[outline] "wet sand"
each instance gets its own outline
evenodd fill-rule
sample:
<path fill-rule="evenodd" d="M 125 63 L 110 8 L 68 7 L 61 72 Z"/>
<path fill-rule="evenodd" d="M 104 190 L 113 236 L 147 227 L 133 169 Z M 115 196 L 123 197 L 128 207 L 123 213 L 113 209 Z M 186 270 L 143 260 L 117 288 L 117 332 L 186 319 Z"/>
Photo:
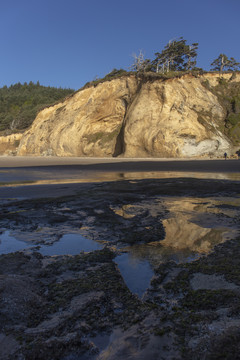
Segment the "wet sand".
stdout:
<path fill-rule="evenodd" d="M 219 159 L 217 160 L 162 159 L 148 158 L 143 159 L 117 158 L 94 158 L 30 157 L 12 157 L 2 156 L 0 159 L 0 198 L 12 198 L 16 197 L 29 198 L 70 195 L 74 194 L 84 187 L 87 187 L 87 183 L 122 180 L 152 179 L 185 178 L 194 178 L 240 180 L 240 161 L 236 159 L 226 160 Z"/>
<path fill-rule="evenodd" d="M 56 169 L 60 167 L 62 171 L 74 169 L 93 171 L 195 171 L 202 172 L 200 171 L 209 172 L 240 172 L 240 161 L 236 159 L 230 159 L 226 160 L 222 159 L 213 159 L 215 160 L 207 159 L 176 159 L 140 158 L 98 158 L 56 157 L 20 157 L 0 156 L 0 168 L 6 168 L 47 167 L 45 168 L 52 167 Z"/>

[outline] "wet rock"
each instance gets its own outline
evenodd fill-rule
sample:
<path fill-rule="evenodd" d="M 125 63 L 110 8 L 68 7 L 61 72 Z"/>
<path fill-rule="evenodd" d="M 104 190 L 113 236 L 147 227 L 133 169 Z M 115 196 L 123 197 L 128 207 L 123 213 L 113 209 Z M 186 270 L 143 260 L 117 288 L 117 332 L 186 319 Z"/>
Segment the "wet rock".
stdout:
<path fill-rule="evenodd" d="M 62 360 L 79 359 L 120 359 L 124 357 L 161 359 L 199 359 L 199 354 L 207 359 L 219 358 L 219 354 L 224 353 L 224 346 L 231 348 L 230 355 L 236 358 L 239 346 L 240 274 L 240 243 L 238 237 L 220 244 L 208 231 L 205 238 L 215 246 L 211 253 L 194 259 L 187 254 L 177 257 L 175 252 L 171 257 L 167 253 L 162 239 L 170 234 L 164 225 L 173 214 L 184 213 L 185 219 L 179 216 L 179 232 L 184 223 L 191 221 L 196 232 L 184 233 L 196 246 L 201 244 L 197 233 L 203 222 L 216 224 L 231 221 L 232 227 L 239 223 L 238 182 L 205 181 L 184 179 L 168 180 L 104 183 L 100 186 L 90 185 L 77 195 L 55 199 L 11 201 L 11 206 L 2 203 L 0 225 L 4 228 L 12 228 L 15 235 L 22 239 L 26 238 L 33 243 L 50 243 L 56 241 L 65 233 L 79 233 L 91 239 L 100 240 L 106 247 L 101 250 L 70 256 L 43 256 L 34 249 L 0 256 L 0 290 L 1 294 L 0 341 L 4 344 L 4 360 L 58 359 Z M 132 294 L 126 285 L 114 260 L 117 255 L 132 250 L 139 261 L 149 259 L 155 272 L 149 288 L 142 299 Z M 109 343 L 103 347 L 95 340 L 100 335 L 109 339 Z M 221 206 L 222 192 L 231 201 L 231 206 Z M 176 239 L 179 235 L 176 231 L 172 233 Z M 194 208 L 195 218 L 191 215 Z M 172 195 L 171 200 L 166 194 Z"/>
<path fill-rule="evenodd" d="M 8 356 L 12 355 L 13 359 L 21 354 L 28 359 L 37 358 L 42 359 L 51 359 L 54 353 L 54 358 L 58 359 L 71 354 L 82 354 L 88 350 L 97 351 L 97 348 L 93 346 L 86 340 L 86 336 L 102 331 L 108 331 L 116 324 L 131 324 L 132 321 L 136 321 L 142 312 L 140 302 L 127 288 L 113 262 L 114 253 L 107 249 L 75 256 L 64 256 L 56 257 L 54 261 L 46 264 L 44 256 L 34 253 L 27 256 L 23 253 L 18 253 L 0 256 L 0 262 L 1 276 L 0 280 L 1 294 L 1 330 L 3 334 L 10 331 L 15 345 L 14 350 L 8 351 Z M 121 311 L 115 312 L 116 305 Z"/>

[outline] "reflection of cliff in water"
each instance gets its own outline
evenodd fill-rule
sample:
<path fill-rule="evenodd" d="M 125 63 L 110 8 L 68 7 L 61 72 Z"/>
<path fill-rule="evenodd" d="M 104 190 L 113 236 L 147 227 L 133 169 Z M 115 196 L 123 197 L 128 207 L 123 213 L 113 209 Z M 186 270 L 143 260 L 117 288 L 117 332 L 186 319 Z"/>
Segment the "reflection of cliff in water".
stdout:
<path fill-rule="evenodd" d="M 165 239 L 161 242 L 162 246 L 171 247 L 175 249 L 180 250 L 188 249 L 194 252 L 205 253 L 209 252 L 213 246 L 223 241 L 223 236 L 227 229 L 211 229 L 202 227 L 191 222 L 187 220 L 185 216 L 179 214 L 177 218 L 173 218 L 164 220 L 163 223 L 165 229 L 166 235 Z"/>
<path fill-rule="evenodd" d="M 153 266 L 158 266 L 159 264 L 168 260 L 173 260 L 177 262 L 191 260 L 199 254 L 208 253 L 216 245 L 237 236 L 239 227 L 236 221 L 236 215 L 240 214 L 240 199 L 230 198 L 206 198 L 202 199 L 192 198 L 174 198 L 168 197 L 164 198 L 160 197 L 158 202 L 154 203 L 151 210 L 154 214 L 154 208 L 163 206 L 167 211 L 165 217 L 162 221 L 165 232 L 165 236 L 163 240 L 155 241 L 145 244 L 137 244 L 124 248 L 131 253 L 132 258 L 144 259 L 148 259 Z"/>
<path fill-rule="evenodd" d="M 165 239 L 160 243 L 164 246 L 166 246 L 181 250 L 186 249 L 200 253 L 207 253 L 216 245 L 228 239 L 235 237 L 237 232 L 237 225 L 234 219 L 237 212 L 239 212 L 239 199 L 223 199 L 225 198 L 213 199 L 210 198 L 202 199 L 182 198 L 184 199 L 169 199 L 164 203 L 169 212 L 168 218 L 163 220 L 163 224 L 165 229 L 166 234 Z M 229 202 L 231 202 L 232 206 L 229 206 Z"/>
<path fill-rule="evenodd" d="M 75 183 L 84 183 L 108 181 L 129 180 L 133 181 L 147 179 L 162 179 L 185 178 L 203 179 L 236 180 L 236 181 L 240 179 L 240 172 L 232 173 L 211 173 L 207 172 L 167 171 L 113 171 L 106 165 L 104 166 L 109 168 L 105 171 L 95 171 L 79 167 L 50 166 L 28 167 L 23 168 L 19 167 L 14 168 L 10 168 L 6 170 L 0 170 L 1 178 L 1 187 L 7 186 L 32 185 L 66 184 Z"/>

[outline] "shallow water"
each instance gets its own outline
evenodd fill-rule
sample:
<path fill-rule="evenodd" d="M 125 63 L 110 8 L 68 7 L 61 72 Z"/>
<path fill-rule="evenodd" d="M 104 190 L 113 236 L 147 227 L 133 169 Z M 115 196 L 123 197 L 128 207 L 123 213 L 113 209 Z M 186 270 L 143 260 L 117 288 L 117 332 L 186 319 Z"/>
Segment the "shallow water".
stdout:
<path fill-rule="evenodd" d="M 75 255 L 80 253 L 81 251 L 88 252 L 102 249 L 104 247 L 96 242 L 92 240 L 85 238 L 79 234 L 67 234 L 62 236 L 60 240 L 50 245 L 46 245 L 36 246 L 28 241 L 28 242 L 23 241 L 18 239 L 11 235 L 9 231 L 6 231 L 0 235 L 0 255 L 9 253 L 13 252 L 22 251 L 31 248 L 36 250 L 43 255 L 53 256 L 54 255 Z"/>
<path fill-rule="evenodd" d="M 240 198 L 223 197 L 215 198 L 203 198 L 175 197 L 165 197 L 164 204 L 169 213 L 163 221 L 163 225 L 165 230 L 165 237 L 161 244 L 166 248 L 172 248 L 179 251 L 187 251 L 200 254 L 207 253 L 216 245 L 227 240 L 235 238 L 239 233 L 239 224 L 235 217 L 240 216 Z"/>
<path fill-rule="evenodd" d="M 175 249 L 171 247 L 166 247 L 161 245 L 161 241 L 156 242 L 145 244 L 136 244 L 130 247 L 124 247 L 124 251 L 128 251 L 130 261 L 133 263 L 143 262 L 147 262 L 153 269 L 158 267 L 162 263 L 164 263 L 171 260 L 177 263 L 185 262 L 189 262 L 194 260 L 198 258 L 200 254 L 195 252 L 188 249 L 180 250 Z"/>
<path fill-rule="evenodd" d="M 148 211 L 149 216 L 157 220 L 155 221 L 156 227 L 158 222 L 162 224 L 164 231 L 164 238 L 146 243 L 139 242 L 131 245 L 122 244 L 121 249 L 131 254 L 131 257 L 140 260 L 148 261 L 154 268 L 167 261 L 172 260 L 176 262 L 182 262 L 191 261 L 201 254 L 207 254 L 214 246 L 227 240 L 236 238 L 239 234 L 240 227 L 238 220 L 240 213 L 240 198 L 222 197 L 214 198 L 170 197 L 170 196 L 163 197 L 161 196 L 150 202 L 148 200 L 114 209 L 117 214 L 125 219 L 127 219 Z M 149 230 L 151 233 L 151 226 Z"/>
<path fill-rule="evenodd" d="M 154 272 L 150 265 L 149 261 L 140 259 L 139 258 L 135 258 L 129 253 L 125 253 L 116 257 L 114 260 L 117 264 L 123 278 L 126 284 L 132 293 L 136 294 L 141 297 L 149 286 L 151 279 L 154 274 Z"/>
<path fill-rule="evenodd" d="M 30 168 L 17 168 L 0 170 L 0 187 L 10 186 L 31 185 L 63 184 L 78 183 L 85 183 L 109 181 L 128 180 L 155 179 L 180 178 L 214 179 L 223 180 L 229 180 L 240 181 L 240 172 L 223 172 L 215 173 L 217 172 L 179 171 L 121 171 L 123 172 L 115 171 L 91 171 L 72 168 L 67 171 L 62 168 L 50 168 L 44 167 L 34 168 L 28 167 Z"/>
<path fill-rule="evenodd" d="M 25 242 L 23 241 L 18 240 L 12 236 L 11 236 L 9 231 L 6 231 L 0 235 L 0 254 L 6 254 L 18 251 L 21 251 L 28 248 L 32 247 L 34 245 Z"/>
<path fill-rule="evenodd" d="M 53 256 L 54 255 L 76 255 L 80 253 L 81 251 L 88 252 L 102 249 L 104 247 L 95 241 L 88 239 L 85 238 L 79 234 L 67 234 L 62 236 L 60 240 L 56 242 L 51 245 L 43 245 L 39 250 L 39 252 L 43 255 Z"/>
<path fill-rule="evenodd" d="M 127 253 L 117 256 L 114 261 L 116 262 L 126 284 L 132 292 L 140 296 L 141 297 L 150 284 L 150 281 L 154 273 L 148 261 L 146 260 L 136 259 Z M 58 241 L 50 245 L 42 245 L 35 248 L 39 252 L 43 255 L 51 256 L 58 255 L 78 255 L 81 251 L 88 252 L 102 249 L 104 247 L 95 241 L 85 238 L 79 234 L 66 234 Z M 33 245 L 17 239 L 10 235 L 9 230 L 0 235 L 0 254 L 5 254 L 18 251 L 22 251 L 30 248 L 34 248 Z"/>
<path fill-rule="evenodd" d="M 102 245 L 95 241 L 85 238 L 79 234 L 66 234 L 58 241 L 50 245 L 42 245 L 35 248 L 32 243 L 22 241 L 11 236 L 9 230 L 0 235 L 0 254 L 5 254 L 18 251 L 22 251 L 30 248 L 35 249 L 43 255 L 45 256 L 64 255 L 78 255 L 81 251 L 88 252 L 103 249 Z M 129 252 L 117 256 L 114 260 L 117 265 L 126 284 L 131 292 L 141 297 L 149 286 L 151 279 L 154 274 L 153 267 L 149 264 L 154 263 L 153 257 L 149 249 L 152 245 L 142 245 L 129 248 Z M 154 252 L 158 263 L 171 259 L 177 262 L 181 260 L 186 261 L 189 256 L 189 252 L 175 252 L 172 250 L 166 249 L 160 245 L 158 247 L 158 251 L 156 251 L 156 246 L 154 246 Z"/>

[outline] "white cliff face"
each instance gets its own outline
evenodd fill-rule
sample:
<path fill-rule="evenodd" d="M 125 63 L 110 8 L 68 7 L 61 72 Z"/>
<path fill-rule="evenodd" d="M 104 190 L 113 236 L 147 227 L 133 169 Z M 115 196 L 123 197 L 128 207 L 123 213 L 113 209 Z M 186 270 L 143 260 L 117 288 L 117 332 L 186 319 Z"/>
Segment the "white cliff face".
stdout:
<path fill-rule="evenodd" d="M 217 97 L 210 92 L 201 84 L 201 80 L 198 78 L 189 78 L 175 79 L 163 82 L 161 81 L 156 81 L 152 84 L 147 83 L 143 85 L 141 90 L 128 114 L 124 136 L 126 147 L 125 156 L 136 156 L 140 153 L 145 156 L 186 157 L 207 155 L 211 153 L 216 154 L 230 148 L 229 142 L 223 134 L 218 129 L 219 125 L 223 122 L 225 114 L 223 108 L 218 102 Z"/>
<path fill-rule="evenodd" d="M 69 156 L 103 156 L 110 157 L 114 156 L 137 157 L 170 157 L 221 156 L 225 152 L 231 152 L 231 141 L 221 132 L 226 114 L 217 97 L 203 85 L 203 81 L 208 81 L 211 87 L 218 83 L 218 74 L 208 74 L 197 78 L 189 75 L 183 77 L 166 80 L 144 81 L 138 80 L 133 76 L 125 77 L 101 83 L 96 86 L 78 92 L 61 103 L 45 109 L 39 113 L 29 130 L 24 133 L 18 151 L 18 155 L 46 155 Z M 240 82 L 240 76 L 236 80 Z"/>

